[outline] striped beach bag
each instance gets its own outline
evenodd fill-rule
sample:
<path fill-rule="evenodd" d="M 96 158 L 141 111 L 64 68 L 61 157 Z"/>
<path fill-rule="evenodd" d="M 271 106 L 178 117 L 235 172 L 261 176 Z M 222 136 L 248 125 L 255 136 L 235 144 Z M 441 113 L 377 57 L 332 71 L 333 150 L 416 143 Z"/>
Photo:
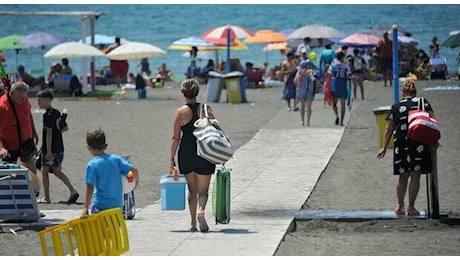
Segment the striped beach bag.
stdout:
<path fill-rule="evenodd" d="M 214 164 L 223 164 L 229 160 L 233 155 L 234 152 L 232 146 L 228 137 L 218 124 L 217 120 L 213 119 L 209 119 L 207 109 L 207 105 L 203 103 L 200 114 L 200 118 L 193 124 L 196 128 L 193 133 L 197 140 L 197 155 L 210 162 Z"/>
<path fill-rule="evenodd" d="M 424 97 L 419 97 L 417 109 L 409 111 L 408 116 L 408 122 L 409 124 L 407 136 L 410 139 L 418 142 L 425 145 L 431 146 L 435 145 L 440 138 L 441 137 L 438 122 L 433 118 L 431 118 L 429 113 L 425 111 L 425 106 Z"/>

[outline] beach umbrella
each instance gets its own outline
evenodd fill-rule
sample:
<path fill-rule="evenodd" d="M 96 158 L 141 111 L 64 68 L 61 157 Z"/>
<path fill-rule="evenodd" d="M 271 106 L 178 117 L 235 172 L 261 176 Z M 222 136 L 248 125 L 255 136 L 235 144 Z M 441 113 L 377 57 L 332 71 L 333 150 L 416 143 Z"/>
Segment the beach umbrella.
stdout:
<path fill-rule="evenodd" d="M 460 31 L 458 31 L 455 33 L 450 35 L 441 45 L 443 47 L 452 48 L 459 47 L 460 45 Z"/>
<path fill-rule="evenodd" d="M 393 29 L 393 25 L 385 24 L 381 25 L 375 26 L 371 28 L 373 30 L 385 32 L 383 31 L 392 31 Z M 398 31 L 406 36 L 411 37 L 412 35 L 413 34 L 409 31 L 399 26 L 397 26 Z"/>
<path fill-rule="evenodd" d="M 342 32 L 332 27 L 326 25 L 318 24 L 314 24 L 312 25 L 306 25 L 295 30 L 292 33 L 288 35 L 288 39 L 304 39 L 305 37 L 309 37 L 312 39 L 322 39 L 341 38 L 345 36 Z"/>
<path fill-rule="evenodd" d="M 140 59 L 145 58 L 162 56 L 166 54 L 166 52 L 158 47 L 151 44 L 140 42 L 130 42 L 125 44 L 118 47 L 106 55 L 110 60 L 117 60 L 136 59 Z"/>
<path fill-rule="evenodd" d="M 43 50 L 45 46 L 58 44 L 66 41 L 66 38 L 58 35 L 42 32 L 37 32 L 25 36 L 18 41 L 19 44 L 30 47 L 40 47 L 41 52 L 42 68 L 42 73 L 44 76 L 44 67 Z"/>
<path fill-rule="evenodd" d="M 343 38 L 345 35 L 340 31 L 332 27 L 326 25 L 318 24 L 311 25 L 306 25 L 295 30 L 290 34 L 286 37 L 289 39 L 288 44 L 288 48 L 294 48 L 303 42 L 304 37 L 308 37 L 311 39 L 310 46 L 312 48 L 323 46 L 327 44 L 331 44 L 335 43 L 330 39 L 339 38 Z"/>
<path fill-rule="evenodd" d="M 280 42 L 278 43 L 270 43 L 266 45 L 263 49 L 265 51 L 282 50 L 286 50 L 288 42 Z"/>
<path fill-rule="evenodd" d="M 338 43 L 338 45 L 342 46 L 353 47 L 375 47 L 378 43 L 380 41 L 380 37 L 377 36 L 372 33 L 361 32 L 357 32 L 347 36 L 346 37 L 341 39 Z"/>
<path fill-rule="evenodd" d="M 399 27 L 398 30 L 398 43 L 401 44 L 417 45 L 421 42 L 420 41 L 411 37 L 407 36 L 402 32 L 399 31 Z M 381 39 L 381 36 L 382 38 L 384 32 L 387 32 L 390 39 L 392 40 L 393 38 L 392 30 L 390 31 L 383 31 L 375 29 L 371 29 L 373 30 L 367 30 L 359 32 L 362 33 L 373 34 Z"/>
<path fill-rule="evenodd" d="M 52 47 L 49 51 L 44 54 L 44 58 L 55 58 L 59 59 L 66 58 L 81 58 L 86 57 L 105 56 L 105 54 L 95 47 L 86 44 L 75 42 L 65 42 Z"/>
<path fill-rule="evenodd" d="M 20 50 L 23 49 L 28 48 L 28 46 L 25 46 L 17 43 L 18 41 L 24 37 L 25 36 L 19 35 L 9 35 L 11 36 L 7 36 L 0 38 L 0 50 L 15 50 L 16 54 L 16 68 L 18 65 L 18 55 Z"/>
<path fill-rule="evenodd" d="M 247 38 L 242 42 L 247 43 L 269 43 L 282 42 L 286 42 L 288 41 L 287 37 L 280 33 L 270 30 L 258 30 L 254 35 Z"/>
<path fill-rule="evenodd" d="M 226 68 L 226 73 L 230 72 L 230 50 L 231 44 L 234 39 L 242 39 L 247 38 L 254 35 L 252 31 L 246 28 L 240 26 L 227 24 L 229 25 L 223 25 L 211 28 L 202 35 L 203 39 L 209 42 L 213 43 L 217 45 L 221 45 L 226 42 L 227 51 Z"/>
<path fill-rule="evenodd" d="M 168 49 L 175 50 L 191 50 L 193 46 L 194 47 L 195 47 L 199 50 L 213 50 L 215 46 L 213 43 L 208 42 L 201 38 L 195 36 L 191 36 L 193 37 L 184 38 L 174 41 L 169 47 L 168 45 Z"/>
<path fill-rule="evenodd" d="M 30 47 L 43 47 L 45 46 L 58 44 L 66 41 L 66 38 L 58 35 L 42 32 L 37 32 L 25 36 L 18 41 L 19 44 Z"/>
<path fill-rule="evenodd" d="M 209 51 L 203 50 L 205 51 L 198 51 L 196 57 L 193 57 L 193 58 L 205 60 L 213 59 L 214 53 L 213 51 Z M 182 55 L 184 57 L 188 57 L 188 58 L 192 57 L 189 51 L 185 51 Z"/>
<path fill-rule="evenodd" d="M 112 44 L 115 42 L 115 37 L 117 36 L 112 36 L 100 34 L 94 34 L 94 45 L 97 45 L 104 46 Z M 91 35 L 90 35 L 85 38 L 85 44 L 87 44 L 91 45 Z M 127 39 L 123 38 L 120 37 L 120 44 L 125 44 L 129 42 Z M 79 43 L 83 43 L 83 41 L 81 40 L 77 42 Z"/>

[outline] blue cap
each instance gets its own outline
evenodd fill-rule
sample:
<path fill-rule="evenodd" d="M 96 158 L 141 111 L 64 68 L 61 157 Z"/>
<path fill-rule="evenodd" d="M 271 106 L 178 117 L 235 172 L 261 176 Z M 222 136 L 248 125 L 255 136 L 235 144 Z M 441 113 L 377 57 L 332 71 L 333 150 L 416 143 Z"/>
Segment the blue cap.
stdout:
<path fill-rule="evenodd" d="M 310 62 L 308 59 L 306 60 L 302 60 L 300 63 L 300 67 L 302 68 L 306 68 L 307 66 Z"/>

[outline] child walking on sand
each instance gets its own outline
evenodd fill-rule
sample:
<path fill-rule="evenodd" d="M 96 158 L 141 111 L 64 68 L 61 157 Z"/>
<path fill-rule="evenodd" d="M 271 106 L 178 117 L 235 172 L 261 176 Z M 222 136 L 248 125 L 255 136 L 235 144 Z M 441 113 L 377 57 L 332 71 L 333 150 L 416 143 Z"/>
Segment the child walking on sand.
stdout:
<path fill-rule="evenodd" d="M 131 171 L 133 174 L 136 188 L 139 183 L 139 179 L 138 170 L 130 163 L 118 155 L 104 153 L 107 147 L 105 133 L 100 129 L 96 129 L 87 132 L 86 138 L 87 144 L 87 148 L 94 158 L 89 161 L 86 166 L 86 175 L 85 179 L 86 187 L 86 195 L 84 207 L 81 217 L 87 217 L 90 213 L 93 214 L 105 210 L 118 207 L 123 210 L 123 191 L 121 175 L 126 175 Z"/>
<path fill-rule="evenodd" d="M 61 125 L 61 115 L 60 111 L 52 107 L 53 94 L 50 90 L 46 89 L 37 93 L 37 101 L 40 109 L 46 109 L 46 111 L 43 115 L 43 128 L 41 154 L 40 158 L 41 162 L 41 169 L 44 193 L 44 197 L 36 202 L 48 204 L 51 203 L 49 191 L 49 173 L 51 169 L 55 176 L 59 178 L 68 188 L 70 192 L 70 198 L 64 203 L 75 203 L 79 197 L 79 193 L 75 189 L 66 175 L 62 172 L 61 167 L 64 157 L 64 149 L 62 133 L 68 130 L 67 125 Z"/>

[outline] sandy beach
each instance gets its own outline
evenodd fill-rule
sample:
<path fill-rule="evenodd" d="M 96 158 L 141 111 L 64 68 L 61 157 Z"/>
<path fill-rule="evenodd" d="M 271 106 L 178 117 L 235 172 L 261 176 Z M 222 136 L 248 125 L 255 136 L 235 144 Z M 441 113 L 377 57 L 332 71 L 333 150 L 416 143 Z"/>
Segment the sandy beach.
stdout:
<path fill-rule="evenodd" d="M 440 192 L 440 210 L 449 216 L 448 223 L 437 220 L 409 220 L 350 222 L 319 220 L 297 221 L 296 230 L 288 234 L 275 255 L 458 255 L 460 201 L 458 192 L 460 164 L 456 156 L 460 144 L 455 128 L 459 123 L 452 118 L 460 91 L 420 91 L 426 87 L 444 85 L 458 85 L 458 82 L 425 81 L 418 83 L 419 94 L 427 98 L 431 103 L 442 129 L 441 146 L 438 151 L 438 165 Z M 168 171 L 173 110 L 185 102 L 176 85 L 170 84 L 160 89 L 148 89 L 147 100 L 137 100 L 137 92 L 129 91 L 123 96 L 105 101 L 91 101 L 61 97 L 54 99 L 53 106 L 61 110 L 66 107 L 69 111 L 68 123 L 71 130 L 64 134 L 65 154 L 63 169 L 81 195 L 77 204 L 68 205 L 57 202 L 68 199 L 69 191 L 55 178 L 51 178 L 51 204 L 40 204 L 39 209 L 79 209 L 83 207 L 85 163 L 92 158 L 85 146 L 86 130 L 100 127 L 107 133 L 108 153 L 131 154 L 131 162 L 139 168 L 142 183 L 136 190 L 136 205 L 140 208 L 160 199 L 159 178 Z M 346 122 L 346 129 L 337 150 L 309 198 L 305 198 L 304 210 L 320 209 L 329 210 L 372 210 L 393 209 L 396 203 L 394 183 L 395 179 L 391 172 L 392 158 L 389 154 L 380 162 L 375 157 L 378 149 L 376 121 L 371 109 L 376 105 L 385 105 L 393 102 L 393 88 L 384 88 L 382 82 L 366 82 L 366 101 L 357 100 L 354 104 L 350 116 Z M 245 144 L 274 116 L 287 106 L 281 99 L 282 88 L 246 89 L 248 103 L 233 105 L 225 102 L 225 91 L 219 103 L 210 103 L 217 118 L 237 149 Z M 0 255 L 41 255 L 37 232 L 30 230 L 17 230 L 17 236 L 5 230 L 0 235 Z M 423 177 L 420 192 L 416 205 L 422 210 L 426 208 L 426 194 Z M 314 111 L 313 116 L 330 116 L 333 120 L 332 109 L 328 107 L 321 111 Z M 33 115 L 37 129 L 42 129 L 41 112 L 34 110 Z M 205 102 L 206 87 L 203 86 L 198 101 Z M 298 120 L 298 113 L 284 112 L 288 115 Z M 400 246 L 412 240 L 417 241 L 406 247 Z M 36 98 L 32 97 L 31 102 L 36 110 Z M 323 103 L 321 94 L 314 101 Z"/>

